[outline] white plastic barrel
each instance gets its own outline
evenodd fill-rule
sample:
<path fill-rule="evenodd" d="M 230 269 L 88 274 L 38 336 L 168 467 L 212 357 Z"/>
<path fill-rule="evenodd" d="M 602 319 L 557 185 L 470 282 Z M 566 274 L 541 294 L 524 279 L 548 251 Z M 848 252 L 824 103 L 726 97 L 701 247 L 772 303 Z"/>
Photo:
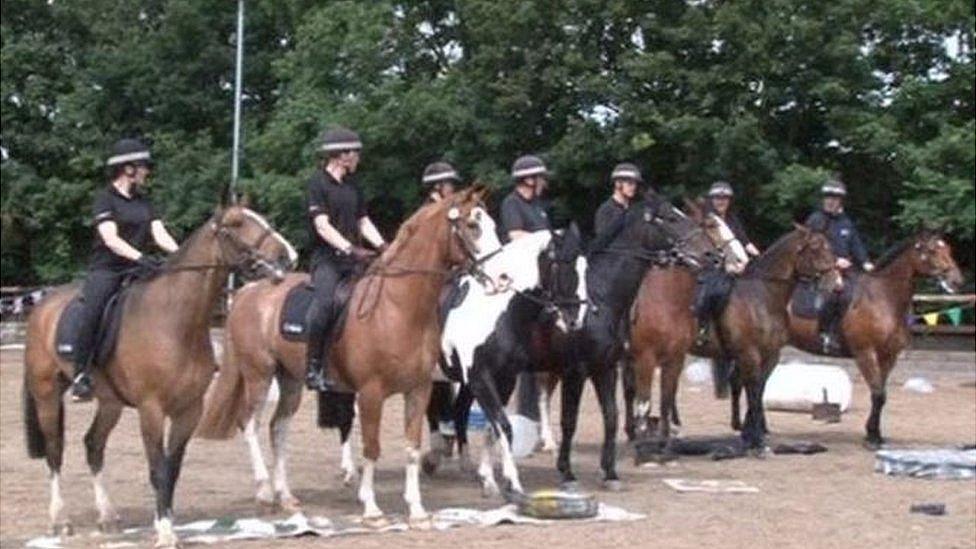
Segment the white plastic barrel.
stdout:
<path fill-rule="evenodd" d="M 849 408 L 852 397 L 852 382 L 844 369 L 836 366 L 793 362 L 778 365 L 767 382 L 763 399 L 765 407 L 772 410 L 803 412 L 811 412 L 814 405 L 823 402 L 823 391 L 826 390 L 828 403 L 839 404 L 842 413 Z"/>

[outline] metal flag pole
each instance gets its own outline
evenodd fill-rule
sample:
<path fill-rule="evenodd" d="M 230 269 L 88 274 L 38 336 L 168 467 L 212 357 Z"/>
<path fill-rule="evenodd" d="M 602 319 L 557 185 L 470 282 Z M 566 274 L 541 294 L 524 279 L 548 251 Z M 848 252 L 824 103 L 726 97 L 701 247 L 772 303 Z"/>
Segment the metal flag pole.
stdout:
<path fill-rule="evenodd" d="M 239 169 L 241 145 L 242 92 L 242 79 L 244 32 L 244 0 L 238 0 L 238 4 L 235 41 L 236 45 L 234 103 L 233 136 L 230 190 L 230 200 L 232 204 L 237 204 L 237 185 L 239 177 Z M 227 283 L 227 291 L 226 310 L 229 311 L 233 301 L 234 274 L 230 273 Z"/>

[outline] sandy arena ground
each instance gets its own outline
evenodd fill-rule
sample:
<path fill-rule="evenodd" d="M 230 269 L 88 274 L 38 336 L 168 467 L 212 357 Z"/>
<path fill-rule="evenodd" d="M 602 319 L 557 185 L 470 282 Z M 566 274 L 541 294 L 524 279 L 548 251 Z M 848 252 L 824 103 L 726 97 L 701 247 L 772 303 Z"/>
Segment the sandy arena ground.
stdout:
<path fill-rule="evenodd" d="M 509 548 L 548 545 L 562 549 L 601 547 L 845 547 L 916 547 L 921 548 L 976 547 L 976 481 L 937 481 L 891 478 L 873 472 L 874 456 L 861 447 L 862 427 L 868 408 L 868 391 L 859 378 L 855 381 L 855 404 L 838 425 L 815 424 L 804 414 L 769 413 L 772 440 L 810 440 L 826 445 L 830 452 L 814 456 L 788 456 L 715 462 L 700 458 L 685 458 L 672 467 L 636 468 L 628 445 L 620 444 L 619 470 L 626 484 L 622 493 L 597 492 L 602 500 L 649 515 L 646 520 L 616 524 L 568 524 L 557 527 L 509 526 L 489 529 L 463 528 L 443 533 L 417 532 L 340 538 L 326 541 L 309 538 L 271 543 L 243 542 L 243 547 L 301 546 L 323 543 L 352 547 L 412 547 L 438 545 Z M 43 461 L 27 461 L 20 415 L 21 351 L 2 351 L 0 387 L 0 547 L 20 547 L 27 538 L 47 532 L 48 489 Z M 933 395 L 920 395 L 900 389 L 908 369 L 903 365 L 895 373 L 884 422 L 892 445 L 951 445 L 976 442 L 976 395 L 971 374 L 927 374 L 937 389 Z M 252 473 L 242 439 L 223 442 L 195 440 L 190 446 L 176 496 L 177 522 L 226 516 L 253 516 L 260 511 L 253 502 Z M 343 487 L 338 479 L 337 434 L 319 432 L 314 425 L 314 400 L 306 398 L 292 428 L 291 485 L 310 515 L 339 516 L 361 512 L 354 489 Z M 153 507 L 135 411 L 129 410 L 108 443 L 106 481 L 125 526 L 149 526 Z M 89 545 L 96 518 L 81 439 L 93 413 L 93 405 L 69 404 L 64 494 L 79 545 Z M 389 513 L 404 513 L 400 399 L 387 404 L 383 435 L 384 452 L 377 477 L 378 504 Z M 435 478 L 421 480 L 427 509 L 455 506 L 497 507 L 499 501 L 482 499 L 478 485 L 453 462 L 444 467 Z M 727 434 L 727 401 L 714 401 L 709 387 L 683 383 L 679 399 L 686 435 Z M 584 401 L 582 426 L 577 437 L 575 466 L 585 489 L 598 490 L 597 462 L 602 429 L 595 399 L 588 388 Z M 677 494 L 660 482 L 663 477 L 739 479 L 760 488 L 759 494 L 739 495 Z M 520 464 L 527 489 L 554 486 L 558 480 L 552 455 L 535 455 Z M 908 513 L 910 504 L 939 501 L 947 505 L 947 515 L 939 518 Z"/>

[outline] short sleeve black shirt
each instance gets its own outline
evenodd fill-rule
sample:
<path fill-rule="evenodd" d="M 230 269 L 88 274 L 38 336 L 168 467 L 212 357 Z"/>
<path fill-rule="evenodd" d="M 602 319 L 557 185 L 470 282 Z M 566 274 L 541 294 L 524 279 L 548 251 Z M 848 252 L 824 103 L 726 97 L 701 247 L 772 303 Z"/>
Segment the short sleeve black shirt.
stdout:
<path fill-rule="evenodd" d="M 597 210 L 595 214 L 594 225 L 594 232 L 598 238 L 603 235 L 616 226 L 626 215 L 628 208 L 611 197 L 604 202 Z"/>
<path fill-rule="evenodd" d="M 159 218 L 149 200 L 137 190 L 133 190 L 130 197 L 123 196 L 112 184 L 96 193 L 93 209 L 93 224 L 95 231 L 90 269 L 124 270 L 133 266 L 134 262 L 117 254 L 107 247 L 98 231 L 98 227 L 104 222 L 111 221 L 116 223 L 118 236 L 130 245 L 141 251 L 149 244 L 151 237 L 151 222 Z"/>
<path fill-rule="evenodd" d="M 335 253 L 334 248 L 319 236 L 314 224 L 315 217 L 322 214 L 327 216 L 331 225 L 351 243 L 359 243 L 358 221 L 367 215 L 364 199 L 360 189 L 351 176 L 347 176 L 341 183 L 336 180 L 325 169 L 319 169 L 310 179 L 307 186 L 307 199 L 308 225 L 310 240 L 313 244 L 313 253 L 318 254 L 324 252 Z"/>
<path fill-rule="evenodd" d="M 502 240 L 508 242 L 508 232 L 517 230 L 529 232 L 550 229 L 550 222 L 548 216 L 541 202 L 537 200 L 528 201 L 514 189 L 502 202 L 500 209 Z"/>

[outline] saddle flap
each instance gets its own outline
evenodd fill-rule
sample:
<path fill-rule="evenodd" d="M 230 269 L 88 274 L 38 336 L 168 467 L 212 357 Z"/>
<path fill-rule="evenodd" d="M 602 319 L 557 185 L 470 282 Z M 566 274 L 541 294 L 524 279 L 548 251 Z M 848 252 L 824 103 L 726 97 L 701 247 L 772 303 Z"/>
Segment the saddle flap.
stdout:
<path fill-rule="evenodd" d="M 307 327 L 306 320 L 308 311 L 314 296 L 313 287 L 307 283 L 301 283 L 292 288 L 286 296 L 280 317 L 279 328 L 281 334 L 286 340 L 297 341 L 307 341 Z"/>
<path fill-rule="evenodd" d="M 92 351 L 92 364 L 98 366 L 107 363 L 113 353 L 121 323 L 122 304 L 128 292 L 127 288 L 116 293 L 110 298 L 103 311 L 97 327 L 95 342 Z M 74 361 L 77 344 L 83 328 L 82 324 L 83 298 L 79 294 L 71 300 L 62 312 L 58 321 L 55 337 L 55 349 L 58 355 L 67 361 Z"/>
<path fill-rule="evenodd" d="M 797 284 L 792 296 L 790 304 L 791 313 L 796 317 L 810 319 L 817 319 L 826 300 L 825 293 L 819 289 L 815 281 L 803 281 Z"/>

